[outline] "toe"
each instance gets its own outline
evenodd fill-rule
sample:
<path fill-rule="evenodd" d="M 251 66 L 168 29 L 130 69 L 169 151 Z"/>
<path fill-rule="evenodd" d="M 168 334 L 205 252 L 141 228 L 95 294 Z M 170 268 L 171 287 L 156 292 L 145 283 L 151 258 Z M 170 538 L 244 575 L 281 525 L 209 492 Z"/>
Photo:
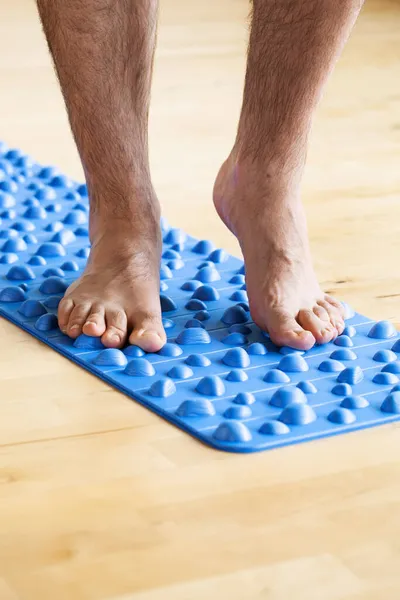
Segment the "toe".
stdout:
<path fill-rule="evenodd" d="M 117 348 L 123 346 L 126 340 L 127 334 L 127 316 L 124 310 L 118 309 L 108 309 L 106 312 L 106 330 L 101 339 L 102 343 L 107 347 L 112 348 Z"/>
<path fill-rule="evenodd" d="M 330 340 L 329 339 L 326 341 L 330 341 L 338 336 L 338 331 L 336 325 L 336 319 L 332 319 L 330 312 L 328 308 L 322 305 L 318 304 L 313 307 L 313 311 L 316 316 L 320 321 L 325 323 L 325 325 L 329 330 L 332 325 L 332 336 Z M 329 337 L 327 332 L 325 332 L 324 337 Z M 324 341 L 317 343 L 326 343 Z"/>
<path fill-rule="evenodd" d="M 91 308 L 91 303 L 82 303 L 74 306 L 70 314 L 69 321 L 67 327 L 67 332 L 70 337 L 75 338 L 79 336 L 82 332 L 82 328 L 86 320 Z"/>
<path fill-rule="evenodd" d="M 345 328 L 345 324 L 343 320 L 344 319 L 340 319 L 336 321 L 335 327 L 337 331 L 337 334 L 340 335 L 342 334 Z"/>
<path fill-rule="evenodd" d="M 324 298 L 326 302 L 337 310 L 342 319 L 344 321 L 346 312 L 344 307 L 343 304 L 334 298 L 327 294 L 326 293 Z"/>
<path fill-rule="evenodd" d="M 336 329 L 338 336 L 343 332 L 345 325 L 341 310 L 335 304 L 331 303 L 325 299 L 319 301 L 318 304 L 321 307 L 326 311 L 329 316 L 329 319 L 332 325 Z"/>
<path fill-rule="evenodd" d="M 315 314 L 313 310 L 304 309 L 299 312 L 297 319 L 301 326 L 306 330 L 312 333 L 318 344 L 323 344 L 332 340 L 337 334 L 330 322 L 322 319 Z"/>
<path fill-rule="evenodd" d="M 157 315 L 135 315 L 135 326 L 129 338 L 129 342 L 140 347 L 147 352 L 156 352 L 162 348 L 166 342 L 166 335 L 162 324 L 161 315 L 155 314 Z"/>
<path fill-rule="evenodd" d="M 83 326 L 83 333 L 89 336 L 98 337 L 102 336 L 106 329 L 105 316 L 105 310 L 103 305 L 93 305 L 89 314 Z"/>
<path fill-rule="evenodd" d="M 266 327 L 260 327 L 266 328 L 272 341 L 279 346 L 287 346 L 301 350 L 308 350 L 314 345 L 316 340 L 312 333 L 303 329 L 295 319 L 290 314 L 283 311 L 276 311 L 270 315 Z"/>
<path fill-rule="evenodd" d="M 326 308 L 322 305 L 317 304 L 317 305 L 313 307 L 313 311 L 316 316 L 322 321 L 329 323 L 330 321 L 330 317 L 328 312 Z"/>
<path fill-rule="evenodd" d="M 60 302 L 58 308 L 58 321 L 60 329 L 63 333 L 67 333 L 67 327 L 69 320 L 71 312 L 74 307 L 74 303 L 72 299 L 64 297 Z"/>

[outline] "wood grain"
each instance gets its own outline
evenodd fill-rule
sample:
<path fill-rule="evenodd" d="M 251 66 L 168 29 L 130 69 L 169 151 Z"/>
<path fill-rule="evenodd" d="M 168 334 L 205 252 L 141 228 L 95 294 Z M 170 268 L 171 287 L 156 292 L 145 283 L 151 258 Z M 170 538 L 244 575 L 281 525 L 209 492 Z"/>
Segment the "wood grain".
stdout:
<path fill-rule="evenodd" d="M 400 592 L 399 564 L 400 428 L 395 425 L 251 456 L 229 455 L 210 450 L 1 319 L 0 326 L 0 600 L 246 600 L 398 600 Z M 325 287 L 372 317 L 390 318 L 399 324 L 400 110 L 400 2 L 384 0 L 369 0 L 328 87 L 315 122 L 304 189 L 316 269 Z M 218 221 L 210 202 L 213 179 L 233 140 L 240 105 L 246 44 L 248 4 L 243 0 L 193 1 L 163 0 L 151 115 L 151 158 L 155 184 L 169 221 L 199 236 L 213 238 L 220 246 L 237 253 L 237 243 Z M 58 88 L 32 0 L 0 2 L 0 136 L 45 163 L 57 164 L 72 177 L 83 177 Z"/>

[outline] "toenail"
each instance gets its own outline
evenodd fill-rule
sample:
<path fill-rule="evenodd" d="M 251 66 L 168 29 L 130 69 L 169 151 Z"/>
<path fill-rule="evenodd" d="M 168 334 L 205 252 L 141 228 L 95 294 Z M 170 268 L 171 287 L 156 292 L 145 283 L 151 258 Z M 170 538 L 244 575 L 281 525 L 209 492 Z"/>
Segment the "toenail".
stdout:
<path fill-rule="evenodd" d="M 73 331 L 79 329 L 79 325 L 75 324 L 76 325 L 71 326 L 70 331 Z"/>
<path fill-rule="evenodd" d="M 161 340 L 161 336 L 155 331 L 145 330 L 140 330 L 138 333 L 138 337 L 156 337 Z"/>
<path fill-rule="evenodd" d="M 120 337 L 116 334 L 111 334 L 113 335 L 108 336 L 108 338 L 110 341 L 114 341 L 118 342 L 120 341 Z"/>
<path fill-rule="evenodd" d="M 96 328 L 100 327 L 101 329 L 101 325 L 93 321 L 86 321 L 85 323 L 85 327 L 91 325 L 95 328 Z"/>
<path fill-rule="evenodd" d="M 311 333 L 312 332 L 309 332 L 300 330 L 296 332 L 299 337 L 305 337 L 309 338 Z"/>

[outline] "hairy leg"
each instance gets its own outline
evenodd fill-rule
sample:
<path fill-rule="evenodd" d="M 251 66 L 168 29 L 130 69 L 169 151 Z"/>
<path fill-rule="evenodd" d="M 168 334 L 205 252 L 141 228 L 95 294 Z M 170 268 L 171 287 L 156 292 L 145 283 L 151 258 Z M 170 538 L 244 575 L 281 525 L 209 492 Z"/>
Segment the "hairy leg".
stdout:
<path fill-rule="evenodd" d="M 74 338 L 83 333 L 102 337 L 103 344 L 110 347 L 120 347 L 129 335 L 129 341 L 151 351 L 159 350 L 166 341 L 162 325 L 159 298 L 159 269 L 161 242 L 159 225 L 160 209 L 150 178 L 148 154 L 148 115 L 153 59 L 156 37 L 158 0 L 37 0 L 40 15 L 64 96 L 71 126 L 82 162 L 89 190 L 91 251 L 87 266 L 81 278 L 69 288 L 59 307 L 59 320 L 61 329 Z"/>
<path fill-rule="evenodd" d="M 214 202 L 219 215 L 238 238 L 245 258 L 247 288 L 252 316 L 261 327 L 268 330 L 273 342 L 307 350 L 316 342 L 325 344 L 344 329 L 342 305 L 322 292 L 315 277 L 308 243 L 306 221 L 300 195 L 300 188 L 312 118 L 325 83 L 361 9 L 362 0 L 254 0 L 243 102 L 236 140 L 230 155 L 221 168 L 214 187 Z"/>

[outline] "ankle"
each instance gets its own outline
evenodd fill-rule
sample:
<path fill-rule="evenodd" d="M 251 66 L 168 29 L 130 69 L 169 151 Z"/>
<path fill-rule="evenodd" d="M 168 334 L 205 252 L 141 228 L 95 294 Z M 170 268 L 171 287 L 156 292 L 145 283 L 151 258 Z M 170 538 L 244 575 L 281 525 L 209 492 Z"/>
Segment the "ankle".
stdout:
<path fill-rule="evenodd" d="M 144 257 L 153 257 L 155 266 L 159 263 L 162 247 L 162 241 L 161 230 L 159 221 L 148 220 L 144 223 L 137 222 L 139 220 L 117 219 L 111 218 L 106 221 L 102 220 L 91 220 L 90 226 L 91 234 L 91 249 L 88 265 L 99 264 L 112 267 L 118 264 L 127 267 L 140 265 Z"/>
<path fill-rule="evenodd" d="M 283 149 L 272 146 L 265 148 L 263 152 L 260 152 L 254 155 L 247 147 L 237 141 L 234 146 L 228 160 L 232 166 L 235 165 L 238 175 L 247 182 L 252 180 L 257 182 L 258 185 L 272 186 L 278 188 L 299 186 L 303 175 L 306 159 L 306 151 L 305 147 L 295 146 Z"/>
<path fill-rule="evenodd" d="M 214 189 L 214 201 L 217 203 L 223 199 L 238 202 L 243 201 L 249 209 L 254 204 L 258 211 L 264 206 L 269 207 L 273 204 L 284 205 L 288 203 L 292 204 L 300 200 L 300 187 L 303 169 L 290 168 L 283 169 L 279 163 L 272 161 L 268 164 L 263 160 L 254 161 L 240 155 L 234 147 L 228 158 L 223 164 L 217 177 Z"/>
<path fill-rule="evenodd" d="M 142 237 L 157 238 L 160 230 L 161 207 L 153 188 L 140 190 L 131 190 L 129 194 L 123 194 L 115 193 L 105 199 L 101 199 L 95 196 L 90 196 L 90 203 L 89 232 L 91 241 L 103 237 L 110 237 L 115 236 L 117 231 L 121 237 Z"/>
<path fill-rule="evenodd" d="M 239 239 L 252 238 L 255 230 L 262 230 L 265 236 L 268 232 L 273 236 L 278 233 L 283 220 L 287 223 L 298 222 L 298 227 L 305 228 L 304 213 L 301 200 L 300 189 L 301 175 L 296 172 L 284 174 L 280 171 L 268 170 L 268 166 L 247 161 L 235 155 L 235 148 L 219 171 L 214 185 L 213 198 L 215 207 L 220 217 L 226 225 Z"/>

